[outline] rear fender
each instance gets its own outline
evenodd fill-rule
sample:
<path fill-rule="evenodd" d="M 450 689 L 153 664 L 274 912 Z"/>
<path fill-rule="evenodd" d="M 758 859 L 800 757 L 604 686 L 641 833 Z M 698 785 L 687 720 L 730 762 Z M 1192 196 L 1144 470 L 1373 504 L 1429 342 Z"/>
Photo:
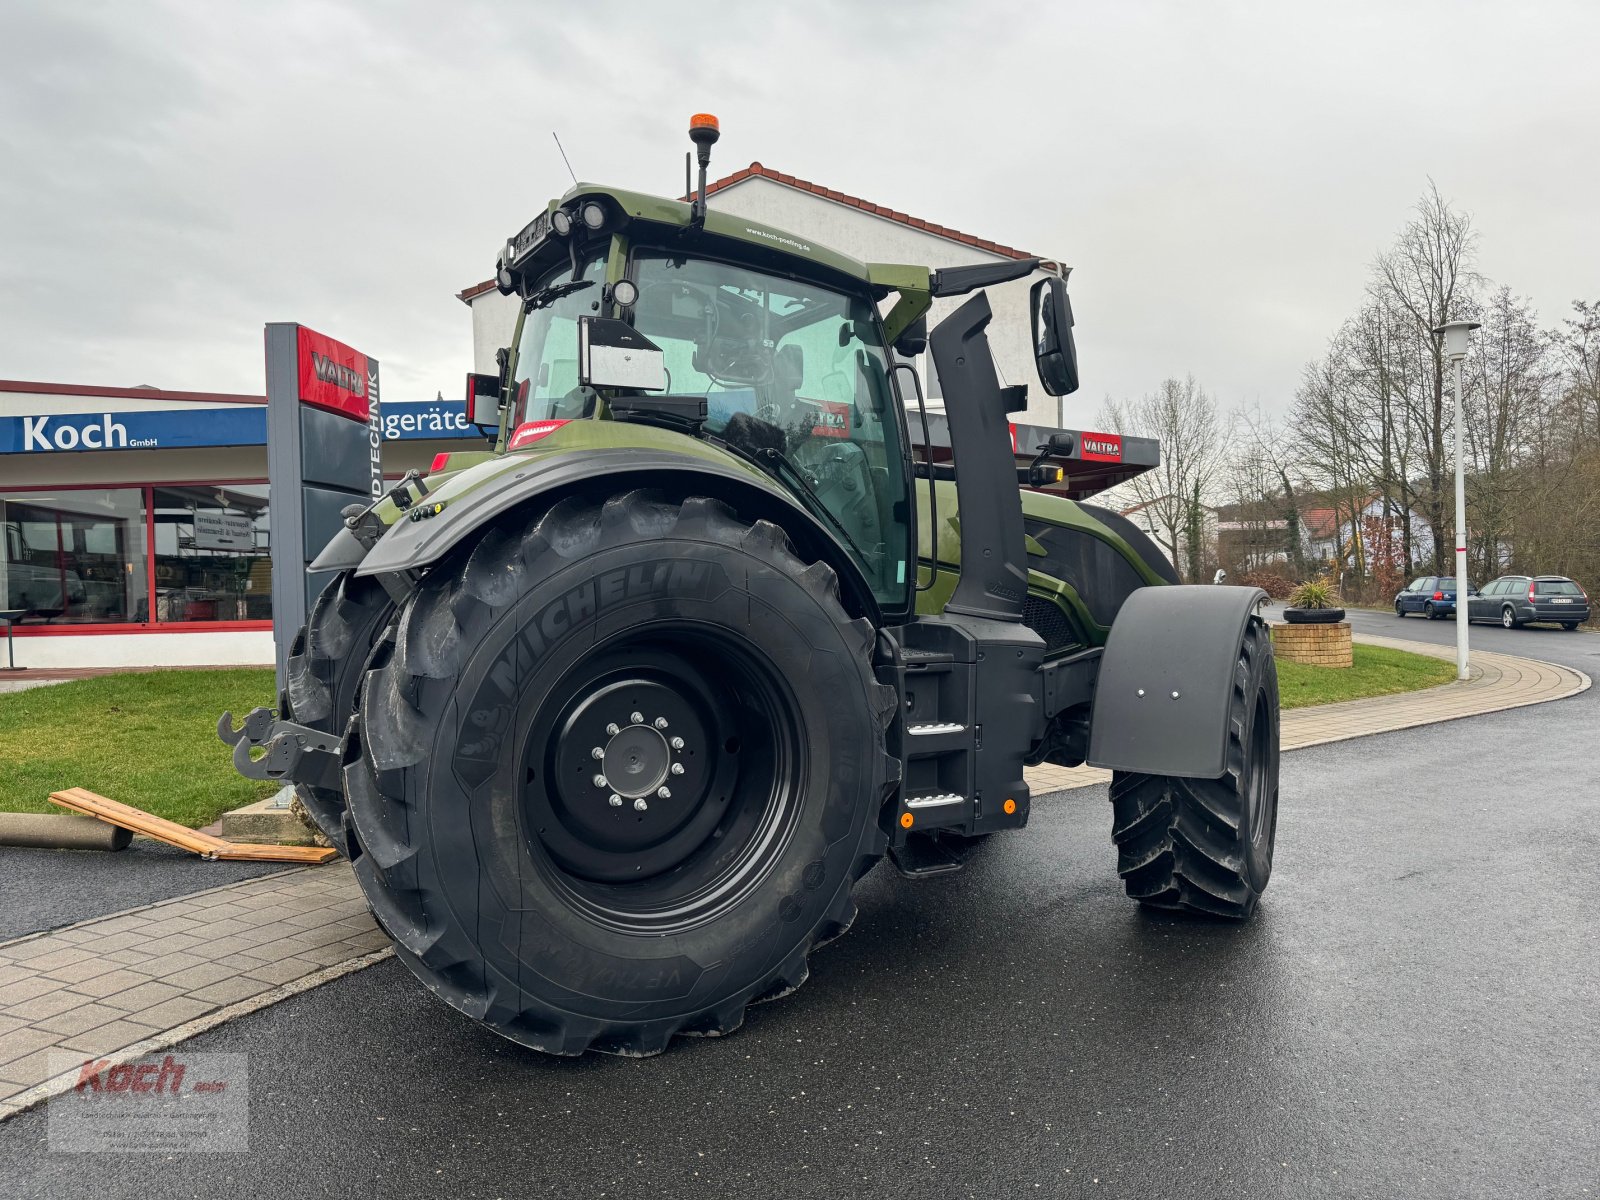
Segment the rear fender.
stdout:
<path fill-rule="evenodd" d="M 1095 694 L 1087 762 L 1098 767 L 1145 774 L 1214 779 L 1223 775 L 1235 672 L 1244 631 L 1267 594 L 1259 588 L 1205 585 L 1146 587 L 1129 594 L 1115 619 L 1101 659 Z"/>
<path fill-rule="evenodd" d="M 726 502 L 748 520 L 766 519 L 782 527 L 803 556 L 826 561 L 837 573 L 845 607 L 854 614 L 882 618 L 862 571 L 821 523 L 775 483 L 744 469 L 742 463 L 658 447 L 618 446 L 605 448 L 583 448 L 529 459 L 521 468 L 502 471 L 457 498 L 446 488 L 437 493 L 443 502 L 418 505 L 392 525 L 354 567 L 357 575 L 382 575 L 426 569 L 481 530 L 524 506 L 545 507 L 566 495 L 585 492 L 608 493 L 629 487 L 658 488 L 674 496 L 707 495 Z M 353 554 L 352 540 L 338 543 L 349 554 Z"/>

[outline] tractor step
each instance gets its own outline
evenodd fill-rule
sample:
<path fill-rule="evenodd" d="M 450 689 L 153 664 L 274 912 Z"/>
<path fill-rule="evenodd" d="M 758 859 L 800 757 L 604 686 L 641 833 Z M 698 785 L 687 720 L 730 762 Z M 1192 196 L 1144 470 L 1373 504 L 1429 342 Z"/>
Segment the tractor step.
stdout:
<path fill-rule="evenodd" d="M 913 809 L 935 808 L 944 806 L 965 804 L 967 797 L 954 793 L 937 793 L 931 794 L 906 797 L 903 802 L 906 808 Z"/>
<path fill-rule="evenodd" d="M 889 856 L 899 874 L 905 878 L 916 879 L 952 874 L 962 869 L 979 845 L 978 839 L 940 836 L 936 833 L 919 833 L 910 835 L 903 844 L 889 848 Z"/>
<path fill-rule="evenodd" d="M 1023 755 L 1034 739 L 1032 712 L 1018 712 L 1014 698 L 1036 684 L 1035 674 L 1043 644 L 1034 632 L 1019 624 L 940 618 L 922 618 L 880 634 L 877 674 L 898 694 L 900 719 L 890 737 L 890 750 L 902 763 L 899 802 L 885 816 L 885 827 L 894 846 L 940 831 L 971 836 L 1026 824 L 1029 794 L 1022 776 Z M 986 713 L 1000 718 L 984 727 Z"/>

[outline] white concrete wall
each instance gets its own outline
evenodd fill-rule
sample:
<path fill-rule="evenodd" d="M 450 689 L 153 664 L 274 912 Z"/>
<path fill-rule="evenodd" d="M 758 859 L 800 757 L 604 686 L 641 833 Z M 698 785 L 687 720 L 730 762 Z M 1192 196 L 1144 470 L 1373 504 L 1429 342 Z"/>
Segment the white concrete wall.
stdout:
<path fill-rule="evenodd" d="M 84 635 L 58 634 L 14 638 L 16 666 L 27 668 L 145 667 L 238 665 L 272 666 L 275 660 L 271 630 Z"/>
<path fill-rule="evenodd" d="M 901 263 L 941 267 L 1009 260 L 762 177 L 752 177 L 711 196 L 710 207 L 795 233 L 864 262 Z M 1046 394 L 1039 383 L 1033 361 L 1027 296 L 1034 277 L 987 289 L 994 317 L 989 329 L 990 343 L 1004 383 L 1028 385 L 1028 409 L 1015 420 L 1049 426 L 1085 424 L 1081 397 L 1065 397 L 1068 419 L 1062 420 L 1063 402 Z M 492 290 L 471 302 L 475 371 L 495 372 L 495 350 L 509 343 L 516 320 L 516 300 Z M 936 381 L 931 380 L 930 356 L 924 355 L 916 364 L 927 389 L 933 390 L 931 408 L 941 408 Z M 930 315 L 930 327 L 967 298 L 936 300 Z M 976 235 L 993 237 L 1000 231 L 975 231 Z"/>

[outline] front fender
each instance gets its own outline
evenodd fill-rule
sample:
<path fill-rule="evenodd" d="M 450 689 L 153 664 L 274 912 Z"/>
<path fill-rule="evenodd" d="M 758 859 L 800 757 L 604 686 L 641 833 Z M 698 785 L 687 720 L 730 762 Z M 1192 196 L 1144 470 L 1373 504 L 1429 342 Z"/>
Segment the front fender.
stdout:
<path fill-rule="evenodd" d="M 520 506 L 582 490 L 609 492 L 632 487 L 656 487 L 677 495 L 708 495 L 727 502 L 748 519 L 768 519 L 781 526 L 804 555 L 825 560 L 836 570 L 847 607 L 860 614 L 878 617 L 877 605 L 862 570 L 820 521 L 789 496 L 777 483 L 740 460 L 706 443 L 692 442 L 681 450 L 666 441 L 681 436 L 617 424 L 638 438 L 630 443 L 596 447 L 592 440 L 564 449 L 553 445 L 544 453 L 498 460 L 455 475 L 409 513 L 401 514 L 354 569 L 363 576 L 418 570 L 430 566 L 470 536 Z"/>
<path fill-rule="evenodd" d="M 1215 779 L 1223 775 L 1235 672 L 1245 629 L 1266 594 L 1260 588 L 1207 585 L 1145 587 L 1130 593 L 1118 613 L 1105 645 L 1096 686 L 1087 761 L 1097 767 L 1146 774 Z"/>

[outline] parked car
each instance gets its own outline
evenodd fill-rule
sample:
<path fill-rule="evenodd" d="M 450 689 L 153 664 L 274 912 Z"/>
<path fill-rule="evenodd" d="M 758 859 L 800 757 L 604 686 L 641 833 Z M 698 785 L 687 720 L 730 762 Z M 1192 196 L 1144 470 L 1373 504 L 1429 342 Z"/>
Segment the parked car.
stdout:
<path fill-rule="evenodd" d="M 1509 630 L 1534 621 L 1556 623 L 1571 631 L 1592 615 L 1589 598 L 1577 583 L 1567 577 L 1510 575 L 1497 578 L 1469 600 L 1468 615 L 1470 621 L 1496 621 Z"/>
<path fill-rule="evenodd" d="M 1414 613 L 1421 613 L 1430 619 L 1453 616 L 1456 609 L 1456 579 L 1454 575 L 1446 576 L 1429 575 L 1416 578 L 1397 594 L 1394 605 L 1396 616 L 1401 617 Z M 1473 592 L 1469 584 L 1469 596 Z"/>

